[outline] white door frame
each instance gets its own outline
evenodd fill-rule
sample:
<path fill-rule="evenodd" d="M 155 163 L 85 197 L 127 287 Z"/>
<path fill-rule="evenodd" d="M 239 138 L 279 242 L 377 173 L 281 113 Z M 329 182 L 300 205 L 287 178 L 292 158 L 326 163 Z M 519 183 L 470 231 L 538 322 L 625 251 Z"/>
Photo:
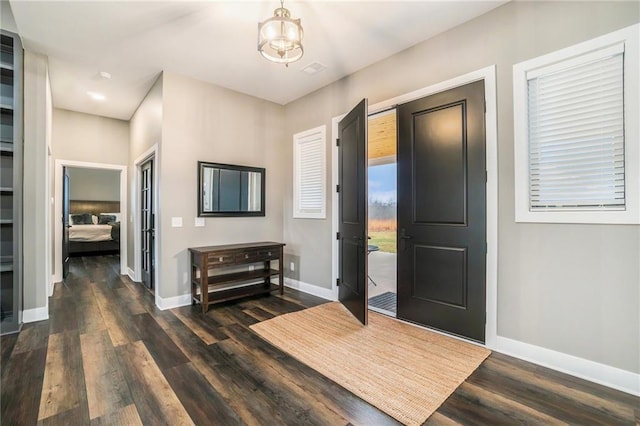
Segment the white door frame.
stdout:
<path fill-rule="evenodd" d="M 127 195 L 127 166 L 101 163 L 96 163 L 59 159 L 55 161 L 54 216 L 53 220 L 55 225 L 54 260 L 56 265 L 54 277 L 54 281 L 58 282 L 62 281 L 62 250 L 61 246 L 62 242 L 62 191 L 63 167 L 70 167 L 109 170 L 120 171 L 120 210 L 121 214 L 120 237 L 120 274 L 127 275 L 127 226 L 128 222 Z"/>
<path fill-rule="evenodd" d="M 485 121 L 487 188 L 486 203 L 487 248 L 486 267 L 486 311 L 487 315 L 485 327 L 485 347 L 496 348 L 497 330 L 497 270 L 498 248 L 498 177 L 496 75 L 495 64 L 476 71 L 402 95 L 369 106 L 369 115 L 396 107 L 398 105 L 480 80 L 484 80 L 486 108 Z M 332 119 L 332 189 L 338 184 L 338 149 L 334 141 L 338 138 L 338 123 L 347 114 L 343 114 Z M 336 239 L 332 237 L 332 293 L 336 301 L 338 297 L 338 290 L 336 283 L 338 276 L 338 245 Z M 338 194 L 332 190 L 332 236 L 338 232 Z"/>
<path fill-rule="evenodd" d="M 134 162 L 135 171 L 132 185 L 131 202 L 132 202 L 131 215 L 133 219 L 134 237 L 134 270 L 129 272 L 130 278 L 134 281 L 141 282 L 141 218 L 139 212 L 139 207 L 141 204 L 141 196 L 140 192 L 142 179 L 141 165 L 151 158 L 154 160 L 153 171 L 153 208 L 155 216 L 154 226 L 156 230 L 154 238 L 154 267 L 153 282 L 156 307 L 159 306 L 159 291 L 158 266 L 159 242 L 160 236 L 157 231 L 159 222 L 158 201 L 158 144 L 154 145 L 138 157 Z"/>

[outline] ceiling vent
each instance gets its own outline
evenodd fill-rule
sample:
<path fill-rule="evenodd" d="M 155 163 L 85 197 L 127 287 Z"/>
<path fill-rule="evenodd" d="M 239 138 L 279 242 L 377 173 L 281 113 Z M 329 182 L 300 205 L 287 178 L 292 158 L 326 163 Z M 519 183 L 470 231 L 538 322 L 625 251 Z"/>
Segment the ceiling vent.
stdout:
<path fill-rule="evenodd" d="M 317 62 L 314 62 L 301 69 L 303 70 L 302 71 L 309 75 L 313 75 L 326 69 L 328 67 L 327 66 L 321 63 Z"/>

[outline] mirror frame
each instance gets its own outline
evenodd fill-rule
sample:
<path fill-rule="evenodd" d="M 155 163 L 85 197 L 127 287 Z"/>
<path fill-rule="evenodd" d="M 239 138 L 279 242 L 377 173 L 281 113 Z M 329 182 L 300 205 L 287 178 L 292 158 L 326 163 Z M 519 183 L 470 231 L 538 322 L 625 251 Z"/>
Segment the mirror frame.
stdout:
<path fill-rule="evenodd" d="M 265 216 L 265 194 L 266 190 L 265 179 L 265 168 L 252 167 L 236 165 L 198 161 L 198 217 L 248 217 Z M 261 179 L 260 192 L 261 190 L 260 211 L 236 211 L 214 212 L 204 211 L 203 204 L 202 182 L 204 169 L 207 168 L 217 168 L 229 170 L 253 172 L 260 173 Z"/>

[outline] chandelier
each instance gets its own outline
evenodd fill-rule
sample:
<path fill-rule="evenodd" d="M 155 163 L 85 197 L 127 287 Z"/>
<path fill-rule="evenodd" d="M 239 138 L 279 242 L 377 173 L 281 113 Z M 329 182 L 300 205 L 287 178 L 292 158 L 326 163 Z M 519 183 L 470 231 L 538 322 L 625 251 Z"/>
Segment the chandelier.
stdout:
<path fill-rule="evenodd" d="M 263 57 L 270 61 L 285 64 L 285 66 L 300 59 L 303 55 L 303 47 L 301 43 L 303 36 L 303 29 L 301 25 L 300 19 L 292 19 L 289 10 L 283 7 L 283 0 L 280 0 L 281 7 L 274 10 L 274 16 L 258 24 L 258 50 Z"/>

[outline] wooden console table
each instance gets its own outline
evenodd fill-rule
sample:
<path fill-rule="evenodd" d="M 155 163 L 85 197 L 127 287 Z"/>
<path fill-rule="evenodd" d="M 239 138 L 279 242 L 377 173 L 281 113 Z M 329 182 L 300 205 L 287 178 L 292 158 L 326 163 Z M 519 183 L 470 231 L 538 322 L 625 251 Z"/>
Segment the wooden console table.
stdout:
<path fill-rule="evenodd" d="M 283 243 L 271 242 L 249 243 L 212 246 L 205 247 L 189 248 L 191 260 L 191 272 L 192 304 L 198 303 L 202 304 L 202 312 L 206 313 L 210 304 L 231 300 L 247 296 L 268 293 L 277 290 L 283 295 L 284 283 Z M 278 269 L 271 269 L 271 261 L 278 261 Z M 272 276 L 278 276 L 278 285 L 271 282 Z M 210 275 L 209 270 L 219 269 L 219 273 Z M 249 270 L 238 271 L 238 267 L 248 267 Z"/>

